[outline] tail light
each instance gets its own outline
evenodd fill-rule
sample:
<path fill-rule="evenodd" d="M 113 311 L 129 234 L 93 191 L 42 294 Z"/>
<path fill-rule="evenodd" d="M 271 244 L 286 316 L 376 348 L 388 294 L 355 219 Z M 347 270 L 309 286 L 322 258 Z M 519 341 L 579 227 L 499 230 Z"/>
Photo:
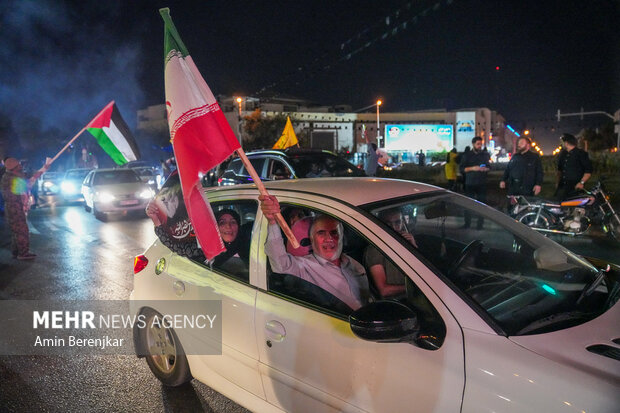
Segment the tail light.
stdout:
<path fill-rule="evenodd" d="M 143 270 L 148 264 L 148 259 L 143 255 L 139 255 L 135 257 L 134 262 L 134 274 L 136 274 Z"/>

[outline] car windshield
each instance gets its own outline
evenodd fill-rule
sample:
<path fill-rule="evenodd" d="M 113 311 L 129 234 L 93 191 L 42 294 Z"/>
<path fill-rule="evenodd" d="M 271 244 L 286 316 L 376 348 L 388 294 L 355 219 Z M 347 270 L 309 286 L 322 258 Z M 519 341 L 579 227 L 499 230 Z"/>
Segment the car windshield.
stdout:
<path fill-rule="evenodd" d="M 344 176 L 365 176 L 364 172 L 348 161 L 339 157 L 326 153 L 318 153 L 314 154 L 290 155 L 288 160 L 293 167 L 298 178 L 311 177 Z"/>
<path fill-rule="evenodd" d="M 42 175 L 42 179 L 47 180 L 51 180 L 58 179 L 60 176 L 61 175 L 57 172 L 47 172 Z"/>
<path fill-rule="evenodd" d="M 140 175 L 143 176 L 151 176 L 155 175 L 154 171 L 152 168 L 148 167 L 142 167 L 138 168 L 131 168 L 135 171 Z"/>
<path fill-rule="evenodd" d="M 121 183 L 131 183 L 140 181 L 136 173 L 132 170 L 128 170 L 118 169 L 120 170 L 106 171 L 100 171 L 95 174 L 94 181 L 94 185 L 105 185 Z"/>
<path fill-rule="evenodd" d="M 70 170 L 66 172 L 65 179 L 72 180 L 83 180 L 86 175 L 91 171 L 87 169 L 85 170 Z"/>
<path fill-rule="evenodd" d="M 540 234 L 515 221 L 498 211 L 459 195 L 445 192 L 436 192 L 431 194 L 368 205 L 363 208 L 373 215 L 397 238 L 404 240 L 406 232 L 412 234 L 415 242 L 402 242 L 431 264 L 439 275 L 473 306 L 487 315 L 487 320 L 508 335 L 526 335 L 558 330 L 583 323 L 603 313 L 617 300 L 617 292 L 608 285 L 609 281 L 590 263 Z"/>

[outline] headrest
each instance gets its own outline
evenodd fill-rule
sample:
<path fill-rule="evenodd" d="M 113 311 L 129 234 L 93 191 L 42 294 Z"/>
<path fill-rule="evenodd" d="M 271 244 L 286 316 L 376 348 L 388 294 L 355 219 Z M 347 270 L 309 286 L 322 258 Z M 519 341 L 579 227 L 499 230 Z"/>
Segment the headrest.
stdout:
<path fill-rule="evenodd" d="M 312 223 L 313 217 L 304 217 L 294 223 L 291 229 L 296 238 L 300 244 L 300 248 L 293 248 L 290 242 L 287 239 L 287 247 L 286 245 L 287 252 L 295 256 L 304 256 L 310 254 L 311 248 L 311 242 L 309 237 L 309 233 L 310 227 Z"/>

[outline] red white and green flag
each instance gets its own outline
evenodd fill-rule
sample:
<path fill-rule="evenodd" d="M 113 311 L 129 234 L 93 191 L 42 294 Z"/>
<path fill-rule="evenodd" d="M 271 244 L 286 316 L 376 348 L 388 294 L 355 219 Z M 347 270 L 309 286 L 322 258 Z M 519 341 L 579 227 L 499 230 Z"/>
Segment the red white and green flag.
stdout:
<path fill-rule="evenodd" d="M 98 143 L 117 165 L 122 165 L 128 162 L 137 160 L 140 156 L 136 142 L 128 126 L 121 116 L 119 111 L 114 101 L 111 101 L 85 128 L 94 136 Z"/>
<path fill-rule="evenodd" d="M 210 260 L 225 250 L 214 216 L 207 199 L 203 195 L 200 177 L 221 163 L 241 146 L 235 136 L 209 87 L 202 77 L 180 37 L 170 16 L 168 8 L 162 8 L 160 13 L 165 23 L 165 38 L 164 42 L 165 60 L 165 91 L 170 133 L 185 202 L 190 220 L 206 258 Z"/>

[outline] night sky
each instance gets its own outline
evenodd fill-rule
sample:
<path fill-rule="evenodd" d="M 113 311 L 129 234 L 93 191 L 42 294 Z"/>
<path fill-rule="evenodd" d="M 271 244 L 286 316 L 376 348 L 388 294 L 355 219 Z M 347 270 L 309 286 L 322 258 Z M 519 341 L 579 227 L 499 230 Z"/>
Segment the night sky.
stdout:
<path fill-rule="evenodd" d="M 331 2 L 311 1 L 156 1 L 152 0 L 110 1 L 32 1 L 4 0 L 0 6 L 1 55 L 0 84 L 1 113 L 10 117 L 14 125 L 33 117 L 40 119 L 43 127 L 65 128 L 69 138 L 109 101 L 114 99 L 131 128 L 135 127 L 137 109 L 164 102 L 163 65 L 163 22 L 157 10 L 166 5 L 192 57 L 215 95 L 294 96 L 325 104 L 349 104 L 355 109 L 370 105 L 380 96 L 385 102 L 382 110 L 394 112 L 444 108 L 449 110 L 484 106 L 500 112 L 516 129 L 536 124 L 553 124 L 558 109 L 567 112 L 603 110 L 612 113 L 620 108 L 620 5 L 615 0 L 553 1 L 536 0 L 338 1 Z M 590 122 L 601 123 L 606 118 L 594 117 Z"/>

